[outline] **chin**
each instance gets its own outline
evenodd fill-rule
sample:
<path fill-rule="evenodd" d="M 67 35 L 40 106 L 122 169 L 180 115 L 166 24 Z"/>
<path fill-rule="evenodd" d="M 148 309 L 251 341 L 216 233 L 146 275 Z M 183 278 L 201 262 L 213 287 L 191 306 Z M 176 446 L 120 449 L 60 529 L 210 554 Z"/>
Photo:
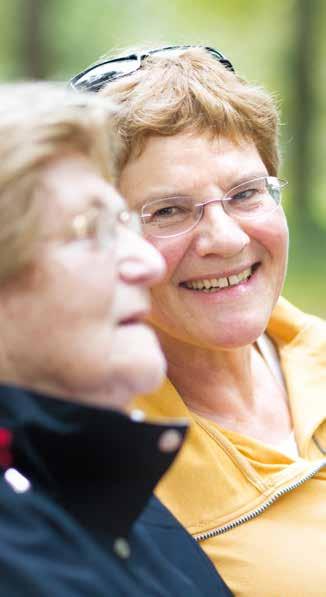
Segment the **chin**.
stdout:
<path fill-rule="evenodd" d="M 257 314 L 229 321 L 227 326 L 220 328 L 214 343 L 218 346 L 225 349 L 234 349 L 243 347 L 254 343 L 264 332 L 268 324 L 270 316 L 270 312 L 260 312 L 258 317 Z"/>
<path fill-rule="evenodd" d="M 166 361 L 158 340 L 155 334 L 147 325 L 142 324 L 135 326 L 123 326 L 117 330 L 114 339 L 114 349 L 110 366 L 111 376 L 111 387 L 115 395 L 121 394 L 125 396 L 126 401 L 128 396 L 131 401 L 136 394 L 150 393 L 159 387 L 163 381 L 166 374 Z"/>
<path fill-rule="evenodd" d="M 133 395 L 150 393 L 156 390 L 163 382 L 166 375 L 166 361 L 161 352 L 159 356 L 152 355 L 152 357 L 144 366 L 141 362 L 135 371 L 133 376 L 131 371 L 129 377 L 126 381 L 133 389 Z"/>
<path fill-rule="evenodd" d="M 75 383 L 65 383 L 60 389 L 56 388 L 53 394 L 72 401 L 94 406 L 125 411 L 136 395 L 149 393 L 157 389 L 163 383 L 166 373 L 166 361 L 155 337 L 151 352 L 145 359 L 140 350 L 137 355 L 132 351 L 126 350 L 122 358 L 117 357 L 112 360 L 109 369 L 101 370 L 95 379 L 79 380 Z"/>

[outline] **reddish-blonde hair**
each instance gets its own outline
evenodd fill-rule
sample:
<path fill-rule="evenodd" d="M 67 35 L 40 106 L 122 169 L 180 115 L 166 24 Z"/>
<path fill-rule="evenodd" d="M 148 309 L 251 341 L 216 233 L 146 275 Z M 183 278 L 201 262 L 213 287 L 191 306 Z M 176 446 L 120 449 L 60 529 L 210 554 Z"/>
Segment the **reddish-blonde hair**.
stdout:
<path fill-rule="evenodd" d="M 122 143 L 118 157 L 118 170 L 124 166 L 131 154 L 140 154 L 148 137 L 152 135 L 171 136 L 187 130 L 209 133 L 213 136 L 225 136 L 237 143 L 247 139 L 254 142 L 270 175 L 277 175 L 279 164 L 278 128 L 279 121 L 277 107 L 271 95 L 261 88 L 249 83 L 223 66 L 202 47 L 190 47 L 179 52 L 154 54 L 143 60 L 141 68 L 125 77 L 109 83 L 101 90 L 100 94 L 112 99 L 115 106 L 115 124 Z"/>

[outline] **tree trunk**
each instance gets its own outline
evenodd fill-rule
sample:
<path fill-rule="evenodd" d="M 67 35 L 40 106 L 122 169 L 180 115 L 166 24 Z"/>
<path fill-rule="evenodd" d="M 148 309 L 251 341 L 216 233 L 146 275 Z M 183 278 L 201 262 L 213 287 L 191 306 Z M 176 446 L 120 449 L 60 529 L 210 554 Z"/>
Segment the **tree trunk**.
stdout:
<path fill-rule="evenodd" d="M 20 0 L 21 10 L 21 21 L 22 25 L 21 34 L 21 51 L 22 77 L 29 79 L 38 79 L 46 77 L 48 70 L 48 54 L 46 41 L 47 37 L 44 28 L 44 16 L 49 4 L 50 0 Z"/>
<path fill-rule="evenodd" d="M 290 115 L 292 112 L 292 128 L 293 132 L 292 161 L 294 209 L 294 218 L 300 228 L 311 223 L 311 211 L 309 206 L 312 184 L 312 165 L 314 159 L 312 137 L 312 125 L 316 116 L 315 109 L 313 78 L 316 55 L 315 27 L 318 9 L 318 0 L 296 0 L 294 15 L 293 74 L 293 87 L 290 93 L 292 100 L 290 104 Z"/>

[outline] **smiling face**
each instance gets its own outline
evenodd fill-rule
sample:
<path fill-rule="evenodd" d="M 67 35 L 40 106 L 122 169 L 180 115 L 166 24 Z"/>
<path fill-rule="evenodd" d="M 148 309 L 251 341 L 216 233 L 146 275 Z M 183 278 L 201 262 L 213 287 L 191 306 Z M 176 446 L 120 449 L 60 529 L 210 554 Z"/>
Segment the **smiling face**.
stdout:
<path fill-rule="evenodd" d="M 203 217 L 196 227 L 183 235 L 167 238 L 147 237 L 166 259 L 167 269 L 165 279 L 152 290 L 153 303 L 151 321 L 164 337 L 164 346 L 176 340 L 204 347 L 227 349 L 243 346 L 252 342 L 263 332 L 282 288 L 287 265 L 288 231 L 285 216 L 280 207 L 258 219 L 234 220 L 223 210 L 222 203 L 217 202 L 206 205 Z M 248 142 L 238 145 L 224 138 L 213 140 L 204 135 L 184 133 L 169 137 L 150 137 L 140 156 L 129 159 L 121 174 L 120 189 L 131 207 L 139 210 L 144 203 L 169 196 L 191 196 L 199 203 L 212 199 L 220 199 L 232 188 L 244 180 L 265 176 L 268 172 L 254 144 Z M 207 292 L 214 285 L 214 290 Z"/>
<path fill-rule="evenodd" d="M 165 362 L 154 333 L 140 320 L 148 313 L 150 305 L 147 287 L 159 280 L 165 270 L 160 254 L 129 227 L 119 223 L 107 234 L 104 229 L 98 239 L 97 227 L 116 220 L 126 205 L 119 194 L 100 175 L 90 160 L 83 155 L 73 153 L 51 161 L 40 171 L 38 193 L 41 209 L 41 239 L 37 242 L 35 259 L 21 274 L 9 280 L 0 293 L 0 311 L 2 330 L 2 347 L 10 373 L 9 380 L 26 386 L 96 403 L 121 406 L 137 392 L 152 390 L 161 380 L 165 372 Z"/>

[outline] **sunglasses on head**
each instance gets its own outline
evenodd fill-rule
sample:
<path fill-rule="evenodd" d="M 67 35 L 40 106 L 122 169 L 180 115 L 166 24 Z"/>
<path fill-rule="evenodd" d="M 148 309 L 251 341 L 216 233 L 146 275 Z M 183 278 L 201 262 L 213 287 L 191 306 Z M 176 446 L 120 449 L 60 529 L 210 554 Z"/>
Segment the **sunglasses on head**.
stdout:
<path fill-rule="evenodd" d="M 232 63 L 219 51 L 213 48 L 202 46 L 182 45 L 180 46 L 167 46 L 160 48 L 145 51 L 141 53 L 133 53 L 129 55 L 107 60 L 94 64 L 76 75 L 69 82 L 71 88 L 75 90 L 81 90 L 97 92 L 108 83 L 129 75 L 141 68 L 143 61 L 151 55 L 177 54 L 181 50 L 192 48 L 203 48 L 227 69 L 235 73 Z"/>

